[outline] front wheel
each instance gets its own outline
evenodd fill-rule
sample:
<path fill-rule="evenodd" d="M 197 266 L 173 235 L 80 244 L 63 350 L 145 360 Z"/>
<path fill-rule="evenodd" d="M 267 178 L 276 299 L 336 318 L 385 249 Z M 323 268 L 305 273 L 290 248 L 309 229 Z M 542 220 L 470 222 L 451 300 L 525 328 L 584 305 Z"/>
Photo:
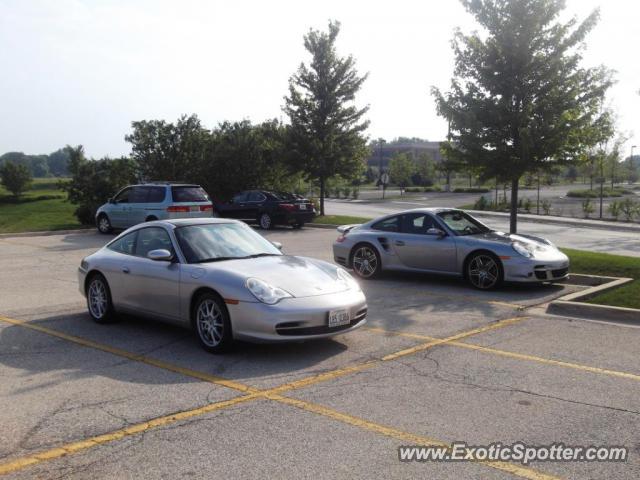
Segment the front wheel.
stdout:
<path fill-rule="evenodd" d="M 217 295 L 213 293 L 204 293 L 199 297 L 194 306 L 193 317 L 194 328 L 202 348 L 211 353 L 221 353 L 227 351 L 231 347 L 233 340 L 230 319 L 228 312 L 223 300 Z"/>
<path fill-rule="evenodd" d="M 259 218 L 259 224 L 262 229 L 267 230 L 271 229 L 272 227 L 272 220 L 271 216 L 267 213 L 262 213 Z"/>
<path fill-rule="evenodd" d="M 115 314 L 109 287 L 105 278 L 100 274 L 94 274 L 90 279 L 87 288 L 87 303 L 89 314 L 96 323 L 108 323 L 114 320 Z"/>
<path fill-rule="evenodd" d="M 469 282 L 476 288 L 482 290 L 489 290 L 497 287 L 503 282 L 503 270 L 501 262 L 495 256 L 488 253 L 477 253 L 467 263 L 466 276 Z"/>
<path fill-rule="evenodd" d="M 98 217 L 97 222 L 97 227 L 100 233 L 105 234 L 111 233 L 113 229 L 109 219 L 106 214 L 102 214 Z"/>
<path fill-rule="evenodd" d="M 370 245 L 358 245 L 354 250 L 352 256 L 351 263 L 354 272 L 359 277 L 365 279 L 369 279 L 378 275 L 381 270 L 381 261 L 380 256 L 375 248 Z"/>

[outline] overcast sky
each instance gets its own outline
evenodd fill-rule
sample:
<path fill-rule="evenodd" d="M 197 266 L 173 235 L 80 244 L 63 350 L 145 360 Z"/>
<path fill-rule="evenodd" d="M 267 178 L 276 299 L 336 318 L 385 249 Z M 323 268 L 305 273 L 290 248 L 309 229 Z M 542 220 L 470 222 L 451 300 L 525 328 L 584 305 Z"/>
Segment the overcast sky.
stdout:
<path fill-rule="evenodd" d="M 370 137 L 416 136 L 439 141 L 446 135 L 446 124 L 436 115 L 429 89 L 432 84 L 447 89 L 454 64 L 450 43 L 456 25 L 468 32 L 475 27 L 472 19 L 455 0 L 369 1 L 324 0 L 320 2 L 239 0 L 214 1 L 76 0 L 0 0 L 0 152 L 48 153 L 66 144 L 83 144 L 90 157 L 123 155 L 131 150 L 124 140 L 132 121 L 146 119 L 174 120 L 182 114 L 196 113 L 209 128 L 221 121 L 248 119 L 255 122 L 280 116 L 288 79 L 302 60 L 309 60 L 301 40 L 310 27 L 325 28 L 329 18 L 343 23 L 338 45 L 339 53 L 355 55 L 359 71 L 370 75 L 357 99 L 360 105 L 370 105 Z M 619 73 L 609 100 L 619 114 L 619 129 L 636 135 L 624 149 L 640 142 L 640 65 L 637 48 L 640 44 L 640 8 L 636 0 L 567 0 L 567 12 L 583 18 L 595 7 L 601 7 L 601 22 L 588 38 L 586 65 L 605 64 Z"/>

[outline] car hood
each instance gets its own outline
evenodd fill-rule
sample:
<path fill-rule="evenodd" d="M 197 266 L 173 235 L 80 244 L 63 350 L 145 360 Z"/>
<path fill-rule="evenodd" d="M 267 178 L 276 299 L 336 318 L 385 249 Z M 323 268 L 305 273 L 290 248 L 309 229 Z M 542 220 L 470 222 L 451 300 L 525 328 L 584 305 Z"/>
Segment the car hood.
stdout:
<path fill-rule="evenodd" d="M 209 270 L 219 272 L 223 271 L 228 274 L 245 279 L 253 277 L 264 281 L 272 285 L 283 289 L 295 297 L 307 297 L 335 293 L 348 290 L 348 286 L 337 278 L 337 266 L 312 258 L 284 255 L 248 259 L 232 260 L 200 264 L 199 266 Z"/>
<path fill-rule="evenodd" d="M 521 243 L 528 246 L 537 254 L 541 254 L 559 251 L 555 245 L 545 238 L 530 235 L 516 234 L 509 234 L 497 231 L 491 231 L 486 233 L 474 235 L 471 237 L 481 240 L 506 245 L 510 245 L 515 242 Z"/>

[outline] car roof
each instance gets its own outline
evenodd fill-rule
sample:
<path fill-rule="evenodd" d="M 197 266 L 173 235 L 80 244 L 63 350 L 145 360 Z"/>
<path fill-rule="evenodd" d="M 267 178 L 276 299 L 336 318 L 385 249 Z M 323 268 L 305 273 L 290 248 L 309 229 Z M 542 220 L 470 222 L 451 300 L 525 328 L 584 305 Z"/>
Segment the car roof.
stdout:
<path fill-rule="evenodd" d="M 246 224 L 238 220 L 227 218 L 199 217 L 201 218 L 185 218 L 179 219 L 157 220 L 141 223 L 129 229 L 131 230 L 143 228 L 150 226 L 163 226 L 171 228 L 195 225 L 222 224 L 236 223 L 237 224 Z"/>
<path fill-rule="evenodd" d="M 157 186 L 164 187 L 199 187 L 201 186 L 196 184 L 182 183 L 172 183 L 162 182 L 156 183 L 152 182 L 150 183 L 146 183 L 129 185 L 129 187 L 159 187 Z"/>

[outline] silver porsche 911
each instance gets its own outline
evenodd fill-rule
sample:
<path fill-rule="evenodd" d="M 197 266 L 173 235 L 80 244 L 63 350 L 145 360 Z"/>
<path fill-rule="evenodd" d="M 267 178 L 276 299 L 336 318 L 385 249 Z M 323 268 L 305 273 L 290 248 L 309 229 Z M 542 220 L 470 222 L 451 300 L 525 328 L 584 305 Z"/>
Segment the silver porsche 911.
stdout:
<path fill-rule="evenodd" d="M 148 222 L 128 229 L 98 251 L 82 260 L 79 270 L 79 289 L 87 298 L 89 314 L 96 322 L 108 322 L 119 312 L 128 312 L 191 325 L 205 351 L 220 352 L 228 349 L 234 339 L 254 341 L 282 341 L 326 337 L 351 331 L 363 325 L 367 312 L 366 299 L 356 281 L 343 269 L 329 263 L 309 258 L 285 255 L 280 250 L 280 245 L 268 241 L 245 224 L 232 219 L 199 218 Z"/>
<path fill-rule="evenodd" d="M 337 228 L 340 235 L 333 245 L 334 261 L 351 269 L 361 278 L 372 278 L 384 270 L 420 271 L 465 277 L 477 289 L 493 289 L 503 282 L 546 282 L 564 280 L 569 274 L 569 259 L 549 241 L 543 238 L 527 235 L 513 235 L 495 231 L 461 210 L 441 208 L 421 208 L 382 217 L 361 225 L 349 225 Z"/>

